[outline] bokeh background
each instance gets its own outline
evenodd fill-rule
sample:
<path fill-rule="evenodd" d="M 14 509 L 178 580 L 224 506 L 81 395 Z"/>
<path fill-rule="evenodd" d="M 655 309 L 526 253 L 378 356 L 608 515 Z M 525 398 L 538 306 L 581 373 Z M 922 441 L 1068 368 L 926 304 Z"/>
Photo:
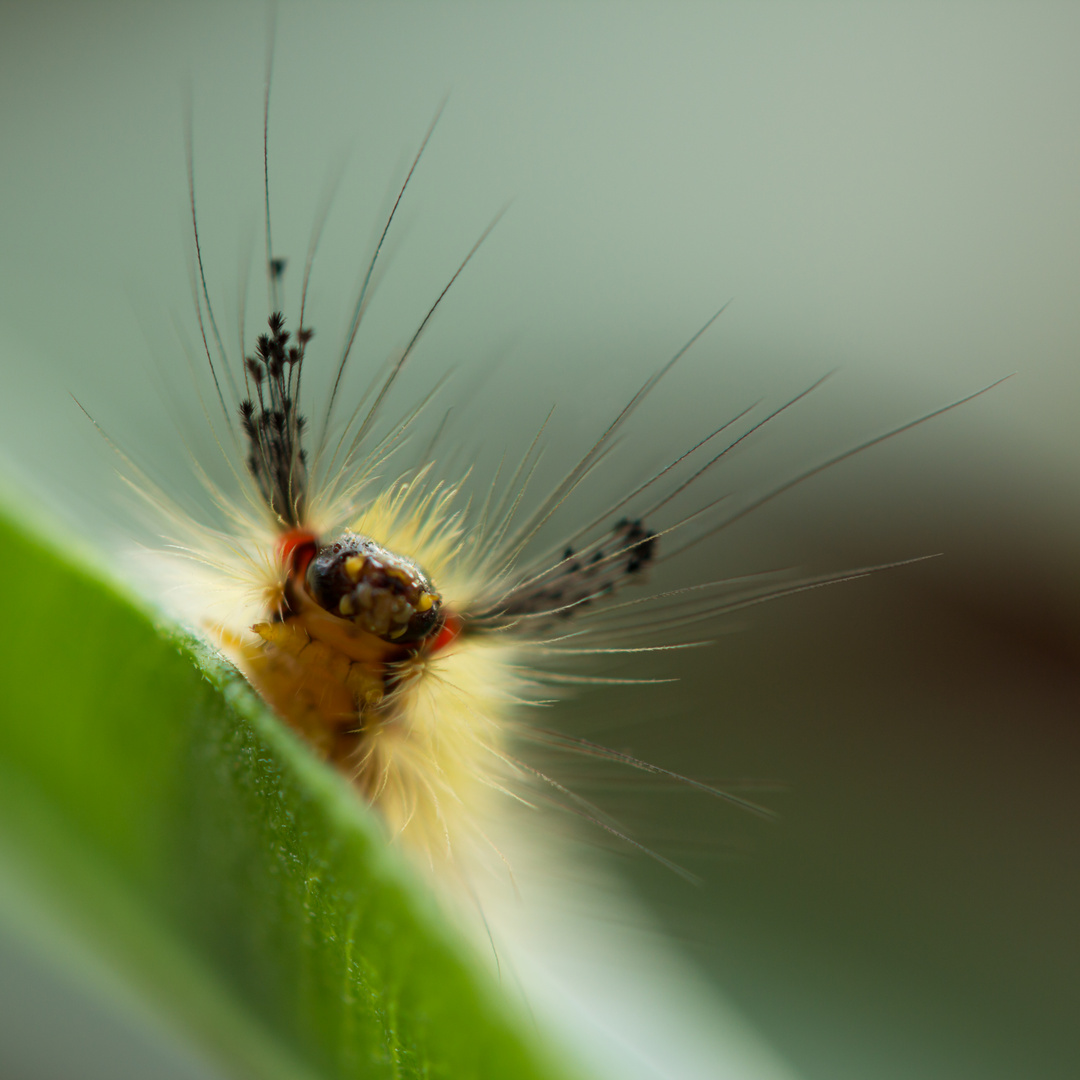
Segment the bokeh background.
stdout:
<path fill-rule="evenodd" d="M 777 779 L 784 789 L 760 795 L 783 818 L 766 825 L 685 793 L 626 786 L 609 797 L 642 837 L 704 878 L 697 888 L 639 859 L 623 867 L 687 953 L 797 1074 L 811 1079 L 1073 1077 L 1079 1068 L 1080 934 L 1077 929 L 1080 735 L 1080 439 L 1074 417 L 1080 398 L 1080 12 L 1073 4 L 306 4 L 279 9 L 270 170 L 277 247 L 298 271 L 328 178 L 342 176 L 312 289 L 311 322 L 333 342 L 381 211 L 444 95 L 450 100 L 417 178 L 363 342 L 369 363 L 400 347 L 478 234 L 509 199 L 510 209 L 438 315 L 400 392 L 405 401 L 451 367 L 466 429 L 481 423 L 491 460 L 533 431 L 555 402 L 548 467 L 556 471 L 722 301 L 731 307 L 641 415 L 612 484 L 752 401 L 776 405 L 835 368 L 829 383 L 748 443 L 714 489 L 748 499 L 810 465 L 1015 372 L 989 394 L 816 477 L 698 548 L 677 570 L 686 581 L 788 566 L 811 574 L 942 552 L 929 562 L 742 612 L 714 648 L 675 660 L 677 689 L 594 694 L 573 705 L 583 727 L 654 762 L 699 776 Z M 71 524 L 71 543 L 115 552 L 130 534 L 109 456 L 70 396 L 172 491 L 192 490 L 178 431 L 201 430 L 184 359 L 193 335 L 184 151 L 184 102 L 191 101 L 203 252 L 225 326 L 234 326 L 240 268 L 261 243 L 261 131 L 266 12 L 260 4 L 41 3 L 0 5 L 0 431 L 7 472 Z M 11 959 L 8 984 L 30 977 Z"/>

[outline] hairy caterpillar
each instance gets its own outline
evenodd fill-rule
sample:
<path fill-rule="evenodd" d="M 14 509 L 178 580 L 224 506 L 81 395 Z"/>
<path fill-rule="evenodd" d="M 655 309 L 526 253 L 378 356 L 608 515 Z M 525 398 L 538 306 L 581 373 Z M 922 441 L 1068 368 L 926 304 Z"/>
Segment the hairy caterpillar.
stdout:
<path fill-rule="evenodd" d="M 328 203 L 313 232 L 297 303 L 284 303 L 286 261 L 273 246 L 269 164 L 270 80 L 268 71 L 263 134 L 268 308 L 262 333 L 247 335 L 240 315 L 240 350 L 228 347 L 213 305 L 200 243 L 194 168 L 188 153 L 198 341 L 213 386 L 204 408 L 233 480 L 226 488 L 203 475 L 219 520 L 194 520 L 145 478 L 136 485 L 172 518 L 172 538 L 207 586 L 200 621 L 277 712 L 326 760 L 346 774 L 404 845 L 435 864 L 467 865 L 478 853 L 503 858 L 484 823 L 498 817 L 500 801 L 556 804 L 633 847 L 643 847 L 600 811 L 529 760 L 527 743 L 593 756 L 690 785 L 756 812 L 767 812 L 729 791 L 673 774 L 623 752 L 534 723 L 528 713 L 575 686 L 656 681 L 647 675 L 609 677 L 596 662 L 700 645 L 691 630 L 722 614 L 775 596 L 869 573 L 864 569 L 788 583 L 757 577 L 702 581 L 650 592 L 648 572 L 822 470 L 928 417 L 841 452 L 728 512 L 707 483 L 732 450 L 818 386 L 821 379 L 762 417 L 750 407 L 734 407 L 671 459 L 602 503 L 575 507 L 585 483 L 602 470 L 639 407 L 720 315 L 719 310 L 610 417 L 585 455 L 538 501 L 531 486 L 545 435 L 541 427 L 518 460 L 483 483 L 455 463 L 441 426 L 428 421 L 440 411 L 439 385 L 413 406 L 390 415 L 391 392 L 435 313 L 490 231 L 485 230 L 434 300 L 402 351 L 377 371 L 355 404 L 344 402 L 341 388 L 381 272 L 383 249 L 435 126 L 429 129 L 382 225 L 365 269 L 340 352 L 327 358 L 304 316 Z M 330 389 L 310 406 L 309 368 L 321 362 Z M 560 520 L 564 507 L 578 511 L 569 532 Z M 336 414 L 349 404 L 353 413 L 343 423 Z"/>
<path fill-rule="evenodd" d="M 433 383 L 460 360 L 460 328 L 469 319 L 480 347 L 506 338 L 505 322 L 523 312 L 525 346 L 517 346 L 511 363 L 544 359 L 544 345 L 565 342 L 565 355 L 578 361 L 583 377 L 523 378 L 532 408 L 515 401 L 474 416 L 486 433 L 512 415 L 523 430 L 515 437 L 490 433 L 496 458 L 504 444 L 517 453 L 528 443 L 550 401 L 559 405 L 546 434 L 546 465 L 585 447 L 586 425 L 571 423 L 576 398 L 596 414 L 595 429 L 638 387 L 640 369 L 660 363 L 718 302 L 734 295 L 735 302 L 701 346 L 666 380 L 628 429 L 629 457 L 646 458 L 652 423 L 668 400 L 680 398 L 679 416 L 702 431 L 700 401 L 714 386 L 733 404 L 795 392 L 824 370 L 844 366 L 824 390 L 743 446 L 749 485 L 736 470 L 710 478 L 695 497 L 758 489 L 930 405 L 990 380 L 980 373 L 1044 355 L 1062 323 L 1041 306 L 1069 292 L 1067 237 L 1057 223 L 1065 205 L 1047 195 L 1046 180 L 1056 175 L 1050 147 L 1032 118 L 1064 117 L 1068 96 L 1054 93 L 1049 80 L 1028 77 L 1028 67 L 1002 63 L 998 49 L 965 49 L 971 21 L 957 11 L 948 26 L 914 26 L 905 12 L 881 13 L 840 35 L 821 13 L 798 18 L 819 27 L 820 36 L 785 31 L 775 20 L 746 19 L 734 25 L 729 12 L 704 28 L 701 14 L 666 13 L 672 32 L 666 39 L 659 14 L 648 27 L 653 48 L 634 50 L 645 36 L 629 16 L 574 20 L 585 46 L 568 33 L 532 45 L 543 58 L 544 78 L 507 80 L 503 56 L 513 54 L 513 27 L 487 37 L 475 12 L 457 36 L 446 33 L 450 18 L 427 12 L 408 31 L 388 36 L 388 18 L 373 26 L 369 17 L 327 34 L 327 20 L 308 6 L 289 29 L 288 50 L 296 49 L 297 28 L 318 39 L 325 66 L 312 68 L 314 49 L 277 66 L 271 176 L 278 249 L 292 258 L 286 285 L 298 287 L 311 212 L 291 162 L 303 142 L 311 185 L 317 190 L 338 138 L 356 130 L 372 163 L 357 180 L 351 174 L 334 206 L 333 229 L 358 190 L 379 193 L 399 149 L 411 158 L 436 103 L 449 86 L 454 94 L 399 225 L 415 221 L 365 324 L 366 363 L 387 355 L 386 337 L 378 338 L 380 317 L 404 342 L 416 322 L 411 312 L 390 311 L 403 273 L 419 304 L 433 298 L 439 282 L 409 283 L 410 257 L 440 243 L 442 201 L 433 216 L 430 191 L 447 191 L 454 202 L 455 164 L 449 154 L 473 162 L 480 192 L 440 251 L 433 274 L 443 281 L 506 196 L 516 199 L 511 213 L 445 302 L 399 388 L 403 400 L 415 399 L 419 381 Z M 871 733 L 884 729 L 891 695 L 873 687 L 842 737 L 820 683 L 797 689 L 781 643 L 773 643 L 765 628 L 810 623 L 824 654 L 837 639 L 826 619 L 849 604 L 844 625 L 895 626 L 894 613 L 877 603 L 881 591 L 906 593 L 905 603 L 917 604 L 926 578 L 951 578 L 969 564 L 964 549 L 937 522 L 932 478 L 997 460 L 964 440 L 980 424 L 981 407 L 840 470 L 696 550 L 704 563 L 708 558 L 722 573 L 797 564 L 817 571 L 945 549 L 949 557 L 935 567 L 751 612 L 751 632 L 710 649 L 661 655 L 702 673 L 695 684 L 590 690 L 574 708 L 524 711 L 526 718 L 591 733 L 579 719 L 614 725 L 613 712 L 622 708 L 629 725 L 640 708 L 666 720 L 669 715 L 684 726 L 661 737 L 668 725 L 651 719 L 648 729 L 591 732 L 594 739 L 703 779 L 743 772 L 791 781 L 790 795 L 767 802 L 785 813 L 778 830 L 709 806 L 709 800 L 690 793 L 674 796 L 666 822 L 662 795 L 651 793 L 648 777 L 631 773 L 623 783 L 618 816 L 648 845 L 683 862 L 684 844 L 677 828 L 726 839 L 727 816 L 762 845 L 748 868 L 685 864 L 720 882 L 695 902 L 715 907 L 717 917 L 740 882 L 763 878 L 762 865 L 775 847 L 802 854 L 807 879 L 835 882 L 822 906 L 839 909 L 845 870 L 825 870 L 807 837 L 828 845 L 845 836 L 843 825 L 805 813 L 816 782 L 804 744 L 835 765 L 826 775 L 837 816 L 854 809 L 863 820 L 860 792 L 869 782 L 883 805 L 906 817 L 896 832 L 910 838 L 910 851 L 932 850 L 936 838 L 953 835 L 933 821 L 920 834 L 917 801 L 893 796 L 903 769 L 886 748 L 879 758 L 870 757 Z M 164 70 L 157 96 L 163 100 L 156 119 L 132 111 L 93 74 L 100 69 L 121 70 L 130 56 L 168 65 L 167 43 L 154 38 L 138 50 L 113 24 L 113 45 L 80 46 L 77 56 L 41 48 L 9 69 L 9 116 L 25 101 L 45 101 L 67 72 L 72 89 L 65 113 L 41 114 L 36 132 L 50 122 L 64 151 L 42 161 L 40 133 L 34 143 L 12 126 L 7 177 L 25 176 L 23 189 L 7 187 L 26 222 L 20 233 L 11 218 L 4 246 L 12 269 L 8 277 L 5 330 L 27 338 L 40 331 L 44 354 L 56 366 L 67 362 L 50 416 L 70 413 L 66 390 L 72 388 L 108 430 L 129 443 L 141 463 L 155 452 L 155 398 L 126 392 L 125 372 L 104 367 L 110 355 L 134 358 L 136 385 L 151 351 L 125 331 L 133 321 L 123 295 L 111 309 L 101 285 L 124 284 L 128 268 L 108 264 L 121 258 L 154 283 L 175 269 L 180 280 L 161 291 L 189 326 L 194 322 L 183 281 L 185 261 L 175 250 L 190 232 L 177 219 L 183 215 L 181 141 L 176 120 L 176 78 Z M 214 123 L 205 100 L 213 93 L 223 105 L 260 94 L 260 70 L 242 72 L 229 81 L 195 72 L 199 207 L 209 279 L 223 331 L 231 339 L 236 239 L 246 224 L 237 194 L 214 190 L 215 168 L 260 160 L 252 146 L 210 151 Z M 224 72 L 228 56 L 262 55 L 261 11 L 249 11 L 236 34 L 221 14 L 188 20 L 198 23 L 185 62 Z M 760 640 L 763 667 L 775 662 L 789 700 L 774 708 L 791 719 L 780 734 L 769 727 L 771 698 L 735 675 L 745 654 Z M 533 299 L 537 274 L 509 294 L 493 289 L 485 275 L 500 267 L 512 284 L 530 261 L 588 298 L 567 312 L 544 293 Z M 488 72 L 484 92 L 500 94 L 499 78 L 509 91 L 503 110 L 521 128 L 534 154 L 521 163 L 504 127 L 456 70 Z M 312 392 L 348 313 L 344 300 L 309 308 L 321 353 L 309 353 Z M 70 422 L 71 436 L 53 422 L 23 436 L 17 417 L 7 424 L 21 460 L 46 454 L 84 431 L 81 415 Z M 760 881 L 759 893 L 787 897 L 787 910 L 761 932 L 766 942 L 796 923 L 807 892 L 803 881 Z M 382 108 L 377 86 L 396 87 L 391 66 L 406 72 L 407 91 L 392 121 L 393 138 L 371 137 Z M 554 243 L 569 252 L 580 236 L 583 258 L 534 244 L 516 230 L 527 213 L 550 222 Z M 621 597 L 643 596 L 646 588 L 663 588 L 670 567 L 689 585 L 721 574 L 672 562 L 651 571 L 651 582 Z M 357 242 L 348 272 L 335 276 L 350 285 L 367 256 L 367 229 L 377 215 L 365 202 L 357 215 Z M 255 137 L 261 112 L 253 101 L 219 127 Z M 1047 58 L 1030 50 L 1035 35 L 1012 32 L 1001 41 L 1006 56 L 1025 52 L 1042 72 Z M 51 243 L 44 214 L 33 212 L 33 185 L 53 193 L 48 211 L 68 239 Z M 716 976 L 740 994 L 746 968 L 767 970 L 768 961 L 745 961 L 742 971 L 719 958 Z M 558 197 L 541 199 L 521 175 L 546 153 L 553 161 L 541 179 Z M 579 671 L 642 675 L 631 658 L 612 668 L 603 656 L 583 660 Z M 24 413 L 18 390 L 32 365 L 9 365 L 8 411 Z M 675 903 L 695 894 L 657 870 L 656 894 Z M 322 245 L 312 290 L 317 301 L 335 275 L 325 257 L 331 244 Z M 108 461 L 105 455 L 66 453 L 65 472 L 83 483 L 86 462 Z M 123 228 L 143 232 L 147 208 L 165 221 L 141 250 Z M 458 415 L 471 387 L 456 376 L 441 397 Z M 860 910 L 877 911 L 879 937 L 897 937 L 890 914 L 859 897 Z M 337 107 L 337 76 L 353 55 L 351 94 Z M 1041 195 L 1012 214 L 1020 184 L 1028 177 Z M 983 523 L 962 498 L 943 500 L 959 520 Z M 876 869 L 851 851 L 850 874 L 877 882 Z M 124 124 L 140 138 L 123 159 L 114 133 Z M 329 134 L 322 141 L 294 119 L 297 112 L 321 121 Z M 906 1022 L 883 993 L 880 1013 L 899 1031 Z M 591 232 L 575 206 L 608 208 Z M 950 790 L 977 773 L 977 764 L 955 764 Z M 612 493 L 629 489 L 620 474 L 593 473 Z M 99 129 L 94 160 L 75 128 Z M 67 348 L 88 334 L 98 343 L 91 365 L 85 351 Z M 1014 275 L 1043 268 L 1016 300 Z M 259 330 L 269 306 L 250 303 L 250 330 Z M 258 202 L 259 183 L 251 176 L 238 185 L 239 194 Z M 894 974 L 878 954 L 867 961 L 891 987 Z M 918 883 L 920 865 L 896 867 L 896 878 Z M 164 318 L 151 328 L 168 345 L 177 338 Z M 669 114 L 684 118 L 667 141 L 661 124 Z M 85 488 L 100 507 L 107 476 Z M 326 391 L 309 394 L 317 425 Z M 31 281 L 50 308 L 29 305 Z M 289 329 L 296 330 L 295 298 L 285 306 Z M 989 444 L 1007 456 L 997 424 Z M 915 1028 L 904 1032 L 912 1047 L 926 1044 Z M 183 431 L 194 439 L 206 425 L 189 421 Z M 564 520 L 582 520 L 583 506 L 568 507 Z M 82 177 L 76 184 L 61 167 L 65 158 Z M 1067 412 L 1068 394 L 1054 394 L 1057 412 Z M 139 94 L 156 84 L 139 69 Z M 80 16 L 66 33 L 75 38 L 88 20 Z M 898 491 L 895 479 L 907 469 L 912 481 Z M 60 26 L 39 21 L 54 43 Z M 533 325 L 546 318 L 552 330 L 536 335 Z M 441 405 L 420 419 L 434 427 Z M 883 539 L 869 554 L 867 531 Z M 747 754 L 745 730 L 761 749 Z M 980 123 L 979 117 L 1007 116 L 1001 124 Z M 893 31 L 899 23 L 914 31 L 899 39 Z M 574 175 L 561 190 L 556 170 Z M 758 557 L 746 538 L 763 537 Z M 42 185 L 40 165 L 49 166 L 50 185 Z M 296 70 L 311 95 L 301 100 Z M 521 109 L 525 86 L 535 109 Z M 591 80 L 574 76 L 590 62 Z M 910 531 L 890 524 L 889 509 Z M 1000 477 L 992 482 L 994 502 L 1000 497 Z M 707 696 L 722 677 L 719 700 Z M 447 39 L 442 53 L 427 40 Z M 851 988 L 861 1002 L 867 983 Z M 574 771 L 594 772 L 586 759 Z"/>

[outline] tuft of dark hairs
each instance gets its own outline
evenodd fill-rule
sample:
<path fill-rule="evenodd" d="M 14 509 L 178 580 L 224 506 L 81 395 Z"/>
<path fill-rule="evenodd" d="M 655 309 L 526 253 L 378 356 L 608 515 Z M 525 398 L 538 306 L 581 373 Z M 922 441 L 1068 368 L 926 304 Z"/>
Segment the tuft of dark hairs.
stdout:
<path fill-rule="evenodd" d="M 299 410 L 300 375 L 307 344 L 314 332 L 304 327 L 298 332 L 294 345 L 283 314 L 276 311 L 268 316 L 267 331 L 257 336 L 253 354 L 244 358 L 245 373 L 254 392 L 239 405 L 241 430 L 248 444 L 247 466 L 270 510 L 287 525 L 298 525 L 303 516 L 307 482 L 306 455 L 301 443 L 307 420 Z M 276 259 L 271 264 L 272 274 L 284 270 L 284 260 Z"/>

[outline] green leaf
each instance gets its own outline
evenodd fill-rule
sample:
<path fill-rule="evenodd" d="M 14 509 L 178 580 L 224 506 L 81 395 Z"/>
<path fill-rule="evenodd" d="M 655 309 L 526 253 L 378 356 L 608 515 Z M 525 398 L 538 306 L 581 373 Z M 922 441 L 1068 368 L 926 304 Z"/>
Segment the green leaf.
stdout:
<path fill-rule="evenodd" d="M 78 964 L 76 942 L 88 944 L 129 990 L 231 1077 L 539 1078 L 563 1075 L 531 1044 L 470 951 L 445 929 L 427 892 L 387 850 L 377 827 L 342 781 L 321 766 L 257 701 L 236 674 L 152 618 L 87 571 L 58 556 L 20 528 L 0 518 L 0 558 L 5 568 L 0 635 L 0 915 L 36 922 L 60 961 Z"/>

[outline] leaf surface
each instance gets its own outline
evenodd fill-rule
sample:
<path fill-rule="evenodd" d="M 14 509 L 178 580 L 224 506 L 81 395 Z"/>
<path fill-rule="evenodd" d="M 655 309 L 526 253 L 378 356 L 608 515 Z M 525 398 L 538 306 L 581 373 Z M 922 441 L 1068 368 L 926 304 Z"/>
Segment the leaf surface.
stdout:
<path fill-rule="evenodd" d="M 341 780 L 320 765 L 255 698 L 237 674 L 97 579 L 8 521 L 0 520 L 0 555 L 7 570 L 0 629 L 0 914 L 32 916 L 52 928 L 61 961 L 67 936 L 89 944 L 133 995 L 228 1076 L 270 1078 L 552 1078 L 563 1074 L 531 1043 L 480 965 L 444 925 L 426 890 L 387 849 L 377 826 Z"/>

